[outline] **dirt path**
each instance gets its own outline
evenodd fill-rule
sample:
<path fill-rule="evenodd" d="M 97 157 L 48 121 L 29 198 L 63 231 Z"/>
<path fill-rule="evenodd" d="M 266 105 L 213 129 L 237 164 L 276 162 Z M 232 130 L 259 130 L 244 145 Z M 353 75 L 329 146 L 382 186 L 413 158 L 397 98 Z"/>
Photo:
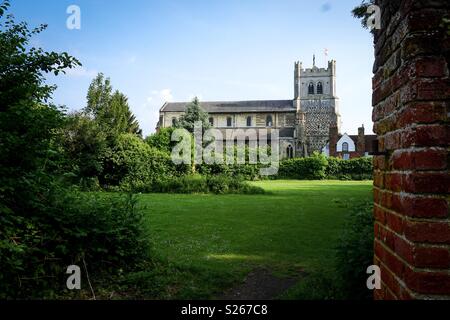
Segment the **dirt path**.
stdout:
<path fill-rule="evenodd" d="M 274 276 L 272 272 L 266 269 L 256 269 L 248 274 L 243 283 L 229 290 L 222 296 L 218 297 L 218 299 L 229 300 L 271 300 L 276 298 L 298 282 L 301 276 L 294 278 L 292 277 L 282 278 Z"/>

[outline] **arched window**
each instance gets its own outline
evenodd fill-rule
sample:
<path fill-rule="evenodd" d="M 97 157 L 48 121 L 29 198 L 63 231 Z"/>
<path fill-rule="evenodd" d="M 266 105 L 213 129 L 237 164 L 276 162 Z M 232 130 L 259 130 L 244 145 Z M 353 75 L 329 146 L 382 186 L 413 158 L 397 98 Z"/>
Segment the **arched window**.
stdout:
<path fill-rule="evenodd" d="M 246 123 L 248 127 L 252 126 L 252 117 L 250 116 L 248 116 L 246 122 Z"/>
<path fill-rule="evenodd" d="M 176 125 L 177 120 L 174 116 L 172 119 L 172 126 L 175 127 Z"/>
<path fill-rule="evenodd" d="M 311 82 L 308 87 L 308 94 L 314 94 L 314 84 Z"/>
<path fill-rule="evenodd" d="M 349 144 L 346 142 L 345 141 L 342 145 L 342 151 L 344 152 L 348 152 L 349 150 Z"/>
<path fill-rule="evenodd" d="M 268 115 L 266 118 L 266 126 L 268 127 L 272 127 L 273 123 L 273 119 L 271 115 Z"/>
<path fill-rule="evenodd" d="M 289 158 L 289 159 L 293 158 L 293 149 L 292 145 L 289 145 L 286 150 L 287 158 Z"/>
<path fill-rule="evenodd" d="M 317 85 L 317 94 L 323 94 L 323 86 L 321 82 L 320 81 Z"/>
<path fill-rule="evenodd" d="M 232 127 L 232 117 L 227 117 L 227 127 Z"/>
<path fill-rule="evenodd" d="M 212 126 L 214 126 L 214 119 L 215 118 L 211 117 L 209 119 L 209 124 Z"/>

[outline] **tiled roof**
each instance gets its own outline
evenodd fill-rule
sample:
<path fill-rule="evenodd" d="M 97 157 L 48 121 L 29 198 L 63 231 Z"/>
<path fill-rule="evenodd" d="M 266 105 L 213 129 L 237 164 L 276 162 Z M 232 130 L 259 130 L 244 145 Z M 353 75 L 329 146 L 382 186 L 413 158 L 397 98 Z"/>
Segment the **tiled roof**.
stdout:
<path fill-rule="evenodd" d="M 292 100 L 263 100 L 259 101 L 252 101 L 216 102 L 200 102 L 200 105 L 203 110 L 209 113 L 230 113 L 253 112 L 295 112 L 296 110 Z M 184 112 L 189 102 L 171 102 L 164 104 L 160 111 L 163 112 Z"/>

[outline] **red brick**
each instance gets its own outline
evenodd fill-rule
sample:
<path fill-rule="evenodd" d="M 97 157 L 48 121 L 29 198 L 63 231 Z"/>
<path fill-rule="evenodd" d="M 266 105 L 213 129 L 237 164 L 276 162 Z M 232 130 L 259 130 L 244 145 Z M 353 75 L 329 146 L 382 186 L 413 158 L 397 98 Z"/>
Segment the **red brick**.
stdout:
<path fill-rule="evenodd" d="M 407 151 L 398 150 L 394 151 L 391 157 L 392 168 L 395 169 L 409 169 L 413 167 L 413 158 L 410 151 Z"/>
<path fill-rule="evenodd" d="M 431 170 L 439 170 L 447 168 L 447 160 L 448 154 L 445 149 L 441 149 L 433 148 L 435 149 L 430 149 L 415 151 L 394 151 L 391 158 L 392 164 L 392 168 L 396 169 L 400 169 Z"/>
<path fill-rule="evenodd" d="M 424 247 L 419 247 L 419 246 L 414 249 L 414 266 L 424 268 L 433 268 L 450 269 L 450 251 L 448 248 L 438 247 L 432 247 L 428 246 Z"/>
<path fill-rule="evenodd" d="M 421 125 L 402 132 L 402 146 L 406 148 L 412 146 L 425 146 L 423 147 L 432 146 L 445 146 L 448 144 L 449 128 L 443 125 Z"/>
<path fill-rule="evenodd" d="M 383 224 L 384 224 L 386 220 L 385 215 L 385 210 L 377 205 L 375 205 L 374 208 L 374 216 L 375 220 L 381 222 Z"/>
<path fill-rule="evenodd" d="M 425 272 L 413 271 L 409 269 L 406 272 L 405 282 L 408 287 L 414 291 L 419 293 L 426 294 L 448 294 L 450 291 L 450 274 L 442 272 Z"/>
<path fill-rule="evenodd" d="M 401 131 L 398 131 L 394 132 L 386 133 L 384 137 L 385 137 L 384 146 L 386 150 L 392 150 L 399 149 L 403 146 L 402 145 L 401 139 L 402 133 Z M 378 133 L 376 130 L 375 132 L 378 134 Z"/>
<path fill-rule="evenodd" d="M 410 221 L 406 220 L 404 227 L 404 233 L 406 238 L 411 241 L 416 242 L 422 242 L 440 244 L 450 244 L 450 222 L 424 222 Z"/>
<path fill-rule="evenodd" d="M 407 267 L 404 262 L 399 259 L 396 255 L 394 255 L 385 248 L 379 240 L 375 240 L 375 247 L 374 245 L 375 254 L 394 274 L 400 278 L 404 276 Z"/>
<path fill-rule="evenodd" d="M 419 170 L 438 170 L 447 168 L 447 160 L 448 154 L 446 150 L 440 149 L 429 149 L 427 150 L 417 151 L 413 153 L 413 165 L 414 169 Z"/>
<path fill-rule="evenodd" d="M 425 218 L 444 218 L 449 216 L 449 211 L 448 204 L 447 200 L 441 198 L 431 197 L 422 197 L 411 195 L 406 195 L 394 194 L 392 199 L 393 209 L 395 211 L 410 217 Z"/>
<path fill-rule="evenodd" d="M 413 193 L 421 193 L 442 194 L 449 193 L 450 185 L 450 177 L 447 172 L 415 172 L 410 174 L 403 176 L 401 187 L 402 191 Z"/>
<path fill-rule="evenodd" d="M 416 75 L 422 77 L 442 77 L 446 76 L 447 64 L 443 57 L 424 57 L 416 60 L 414 64 Z"/>
<path fill-rule="evenodd" d="M 375 156 L 373 157 L 373 161 L 374 169 L 377 170 L 377 169 L 382 170 L 387 169 L 386 164 L 386 157 L 383 155 L 379 155 L 381 156 Z"/>
<path fill-rule="evenodd" d="M 402 190 L 403 182 L 402 183 L 404 174 L 397 173 L 386 173 L 385 175 L 385 179 L 384 184 L 386 189 L 393 191 L 398 192 Z"/>
<path fill-rule="evenodd" d="M 399 128 L 405 127 L 411 124 L 431 124 L 439 122 L 445 122 L 447 115 L 445 104 L 442 102 L 417 102 L 408 104 L 398 115 L 398 122 L 397 124 Z"/>
<path fill-rule="evenodd" d="M 379 188 L 383 188 L 384 186 L 384 173 L 380 171 L 375 171 L 374 174 L 374 186 Z"/>

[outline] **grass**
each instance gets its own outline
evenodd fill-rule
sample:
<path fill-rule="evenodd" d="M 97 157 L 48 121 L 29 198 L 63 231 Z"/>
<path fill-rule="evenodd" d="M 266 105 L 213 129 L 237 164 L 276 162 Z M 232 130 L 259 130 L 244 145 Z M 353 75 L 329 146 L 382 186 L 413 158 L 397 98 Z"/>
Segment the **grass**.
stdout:
<path fill-rule="evenodd" d="M 371 198 L 372 183 L 368 181 L 275 181 L 251 182 L 271 193 L 263 195 L 195 195 L 147 194 L 139 196 L 142 204 L 148 212 L 148 225 L 150 229 L 153 245 L 153 256 L 164 262 L 149 272 L 134 273 L 132 281 L 139 284 L 137 288 L 144 296 L 149 295 L 169 299 L 175 298 L 188 299 L 210 298 L 219 296 L 228 288 L 241 281 L 250 270 L 259 267 L 266 267 L 278 274 L 291 275 L 297 274 L 301 271 L 312 272 L 319 270 L 332 270 L 334 262 L 334 247 L 350 207 L 354 204 Z"/>

